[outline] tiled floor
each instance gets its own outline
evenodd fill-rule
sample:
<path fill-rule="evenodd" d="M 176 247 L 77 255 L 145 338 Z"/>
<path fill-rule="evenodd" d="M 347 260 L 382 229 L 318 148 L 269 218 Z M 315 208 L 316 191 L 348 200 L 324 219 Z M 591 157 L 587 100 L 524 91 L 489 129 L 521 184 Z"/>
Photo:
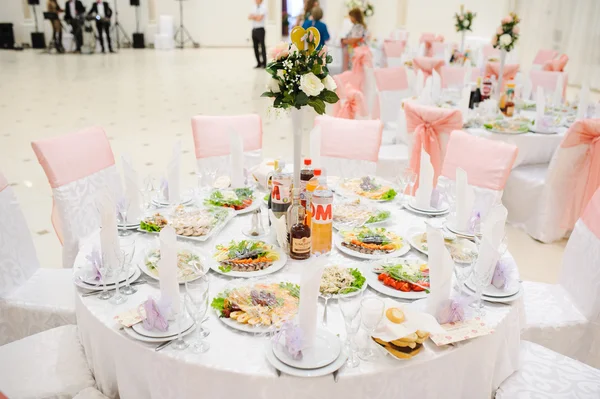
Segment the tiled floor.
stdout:
<path fill-rule="evenodd" d="M 280 156 L 291 159 L 291 128 L 289 120 L 269 115 L 267 99 L 259 98 L 268 79 L 264 71 L 251 69 L 255 63 L 251 49 L 203 49 L 167 52 L 157 52 L 150 50 L 126 50 L 114 55 L 45 55 L 33 50 L 22 52 L 0 51 L 0 168 L 12 183 L 27 217 L 43 267 L 60 267 L 60 246 L 50 222 L 51 194 L 47 180 L 30 146 L 32 140 L 51 137 L 94 125 L 102 126 L 106 130 L 117 158 L 126 153 L 130 155 L 142 174 L 160 175 L 167 166 L 162 154 L 169 154 L 174 143 L 180 139 L 184 150 L 183 160 L 184 184 L 194 185 L 194 159 L 190 120 L 191 116 L 199 114 L 225 115 L 229 114 L 258 113 L 263 117 L 264 133 L 264 152 L 267 157 Z M 539 244 L 520 231 L 509 228 L 509 248 L 518 261 L 522 278 L 548 282 L 556 282 L 565 242 L 549 245 Z"/>

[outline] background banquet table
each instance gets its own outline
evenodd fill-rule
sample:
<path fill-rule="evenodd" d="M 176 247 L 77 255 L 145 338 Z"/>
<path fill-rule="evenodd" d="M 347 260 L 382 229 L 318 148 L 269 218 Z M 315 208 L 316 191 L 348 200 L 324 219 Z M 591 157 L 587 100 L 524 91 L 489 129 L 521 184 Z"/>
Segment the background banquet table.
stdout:
<path fill-rule="evenodd" d="M 136 341 L 127 336 L 113 319 L 115 315 L 136 307 L 149 296 L 158 297 L 160 292 L 157 283 L 138 285 L 138 292 L 130 297 L 126 303 L 117 306 L 94 297 L 77 297 L 77 317 L 82 342 L 99 388 L 108 396 L 126 398 L 178 399 L 204 397 L 219 398 L 321 398 L 329 396 L 348 398 L 397 399 L 413 397 L 424 398 L 456 397 L 478 399 L 488 397 L 499 384 L 518 368 L 520 329 L 522 313 L 521 300 L 510 305 L 486 305 L 485 322 L 495 329 L 494 333 L 458 344 L 438 348 L 430 340 L 419 355 L 409 361 L 400 361 L 387 356 L 380 356 L 376 361 L 362 362 L 358 368 L 341 368 L 337 383 L 331 375 L 315 378 L 297 378 L 282 374 L 280 378 L 265 359 L 264 346 L 268 338 L 235 331 L 222 323 L 214 311 L 209 310 L 209 318 L 205 325 L 212 331 L 207 340 L 211 346 L 210 351 L 200 355 L 187 351 L 177 351 L 169 347 L 159 352 L 154 351 L 156 345 Z M 250 215 L 236 217 L 215 237 L 201 245 L 193 244 L 200 251 L 210 254 L 216 243 L 244 237 L 240 230 L 250 225 Z M 393 213 L 393 230 L 402 233 L 414 226 L 425 227 L 425 219 L 398 208 L 398 204 L 385 204 Z M 310 262 L 289 261 L 281 271 L 266 277 L 281 281 L 299 282 L 301 269 L 310 266 Z M 336 302 L 332 300 L 329 305 L 329 329 L 344 339 L 345 333 L 342 317 Z M 98 233 L 88 239 L 77 257 L 75 268 L 86 267 L 86 255 L 100 242 Z M 142 262 L 144 255 L 144 249 L 156 236 L 137 234 L 135 261 Z M 211 299 L 233 279 L 211 272 Z M 331 255 L 332 262 L 348 263 L 354 261 L 334 249 Z M 322 304 L 319 304 L 319 322 L 322 315 Z M 414 249 L 406 256 L 418 256 Z M 367 295 L 377 295 L 368 288 Z"/>

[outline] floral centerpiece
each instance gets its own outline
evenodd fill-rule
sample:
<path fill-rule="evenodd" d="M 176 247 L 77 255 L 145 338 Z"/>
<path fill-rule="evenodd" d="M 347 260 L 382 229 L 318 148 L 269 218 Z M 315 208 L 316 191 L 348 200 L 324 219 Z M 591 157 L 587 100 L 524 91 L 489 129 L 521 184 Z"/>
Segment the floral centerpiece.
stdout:
<path fill-rule="evenodd" d="M 472 27 L 473 21 L 477 13 L 474 13 L 469 10 L 464 11 L 464 5 L 461 5 L 460 9 L 460 13 L 456 13 L 454 17 L 455 17 L 455 27 L 457 32 L 461 33 L 461 46 L 460 51 L 464 53 L 464 49 L 465 33 L 467 31 L 472 31 Z"/>
<path fill-rule="evenodd" d="M 518 15 L 514 13 L 510 13 L 508 16 L 502 19 L 501 24 L 492 38 L 492 43 L 493 47 L 504 51 L 509 52 L 513 49 L 519 37 L 519 27 L 517 26 L 520 22 Z"/>
<path fill-rule="evenodd" d="M 305 30 L 301 27 L 295 27 L 291 32 L 290 36 L 292 43 L 282 43 L 275 47 L 271 54 L 272 59 L 266 67 L 266 71 L 270 74 L 271 78 L 267 86 L 267 91 L 263 93 L 262 97 L 273 98 L 273 108 L 286 110 L 290 110 L 294 131 L 294 186 L 299 188 L 302 135 L 304 129 L 301 110 L 310 107 L 319 115 L 325 114 L 327 104 L 336 104 L 340 100 L 335 91 L 337 87 L 335 82 L 329 73 L 328 66 L 332 61 L 332 56 L 328 54 L 326 45 L 319 49 L 320 37 L 319 31 L 313 26 Z"/>
<path fill-rule="evenodd" d="M 360 0 L 346 0 L 346 6 L 348 10 L 351 10 L 356 8 L 360 9 L 363 13 L 365 17 L 372 17 L 374 14 L 374 7 L 372 3 L 368 1 Z"/>

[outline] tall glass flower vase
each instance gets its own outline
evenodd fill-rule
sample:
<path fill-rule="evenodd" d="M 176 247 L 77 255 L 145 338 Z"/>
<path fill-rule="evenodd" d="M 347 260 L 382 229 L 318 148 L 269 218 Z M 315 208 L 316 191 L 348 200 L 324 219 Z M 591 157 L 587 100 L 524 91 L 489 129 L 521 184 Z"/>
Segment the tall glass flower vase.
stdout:
<path fill-rule="evenodd" d="M 465 30 L 462 30 L 461 33 L 461 42 L 460 51 L 464 56 L 465 46 Z"/>
<path fill-rule="evenodd" d="M 503 82 L 503 76 L 505 64 L 506 60 L 507 52 L 506 50 L 502 49 L 500 55 L 500 63 L 498 81 L 497 94 L 498 100 L 500 97 L 502 92 Z"/>
<path fill-rule="evenodd" d="M 310 130 L 314 122 L 315 112 L 311 107 L 306 106 L 300 109 L 293 108 L 290 110 L 290 114 L 292 122 L 293 136 L 293 161 L 294 165 L 293 182 L 294 187 L 300 187 L 300 172 L 302 165 L 302 148 L 303 138 Z"/>

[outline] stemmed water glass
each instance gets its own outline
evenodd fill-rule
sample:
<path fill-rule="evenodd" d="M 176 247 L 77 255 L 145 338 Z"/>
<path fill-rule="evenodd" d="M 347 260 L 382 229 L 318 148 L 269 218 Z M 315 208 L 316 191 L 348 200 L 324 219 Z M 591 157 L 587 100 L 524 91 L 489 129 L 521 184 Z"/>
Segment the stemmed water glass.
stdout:
<path fill-rule="evenodd" d="M 359 351 L 359 355 L 360 359 L 367 361 L 371 359 L 376 355 L 371 347 L 372 345 L 370 341 L 372 335 L 378 326 L 382 319 L 384 314 L 385 304 L 383 300 L 377 297 L 368 297 L 362 299 L 360 309 L 362 324 L 367 333 L 367 339 L 365 347 Z"/>
<path fill-rule="evenodd" d="M 172 348 L 176 350 L 182 350 L 186 349 L 189 345 L 186 341 L 184 341 L 182 337 L 183 327 L 183 322 L 186 316 L 186 311 L 187 295 L 183 295 L 180 304 L 180 309 L 177 315 L 176 314 L 177 320 L 177 329 L 178 331 L 177 338 L 171 345 Z"/>
<path fill-rule="evenodd" d="M 135 255 L 135 246 L 136 242 L 135 238 L 130 240 L 123 240 L 120 245 L 122 250 L 124 254 L 124 271 L 126 279 L 125 281 L 125 285 L 122 289 L 121 292 L 126 295 L 131 295 L 137 292 L 137 289 L 130 284 L 131 282 L 130 276 L 132 267 L 136 267 L 133 263 L 133 259 Z"/>
<path fill-rule="evenodd" d="M 116 305 L 122 304 L 127 301 L 127 297 L 123 295 L 120 291 L 120 281 L 122 276 L 125 269 L 125 264 L 131 263 L 133 252 L 128 253 L 120 247 L 115 250 L 115 266 L 112 270 L 112 274 L 115 278 L 115 293 L 111 298 L 110 302 Z"/>
<path fill-rule="evenodd" d="M 191 350 L 195 353 L 204 353 L 210 349 L 210 345 L 204 341 L 201 326 L 202 322 L 208 310 L 209 294 L 209 280 L 206 274 L 195 280 L 185 282 L 185 286 L 186 306 L 189 313 L 193 318 L 196 324 L 196 330 L 195 334 L 197 338 L 191 342 Z"/>
<path fill-rule="evenodd" d="M 122 198 L 117 205 L 117 218 L 118 222 L 122 227 L 118 227 L 118 236 L 127 236 L 133 234 L 127 227 L 128 222 L 127 221 L 127 216 L 129 209 L 131 205 L 127 198 Z"/>
<path fill-rule="evenodd" d="M 108 278 L 111 274 L 111 264 L 112 260 L 108 255 L 110 254 L 102 250 L 101 255 L 102 259 L 101 263 L 97 267 L 101 277 L 101 281 L 103 288 L 102 292 L 96 297 L 102 300 L 106 300 L 110 299 L 113 295 L 113 293 L 107 290 L 106 282 Z"/>
<path fill-rule="evenodd" d="M 405 205 L 407 201 L 406 197 L 407 188 L 409 197 L 413 195 L 413 189 L 417 178 L 417 174 L 410 168 L 405 168 L 399 175 L 397 179 L 400 187 L 399 187 L 402 194 L 401 205 Z"/>
<path fill-rule="evenodd" d="M 360 328 L 361 322 L 361 303 L 364 291 L 355 287 L 346 288 L 346 294 L 338 296 L 338 303 L 343 316 L 347 335 L 345 344 L 348 355 L 346 365 L 351 368 L 357 367 L 360 362 L 356 355 L 356 347 L 355 338 Z"/>

